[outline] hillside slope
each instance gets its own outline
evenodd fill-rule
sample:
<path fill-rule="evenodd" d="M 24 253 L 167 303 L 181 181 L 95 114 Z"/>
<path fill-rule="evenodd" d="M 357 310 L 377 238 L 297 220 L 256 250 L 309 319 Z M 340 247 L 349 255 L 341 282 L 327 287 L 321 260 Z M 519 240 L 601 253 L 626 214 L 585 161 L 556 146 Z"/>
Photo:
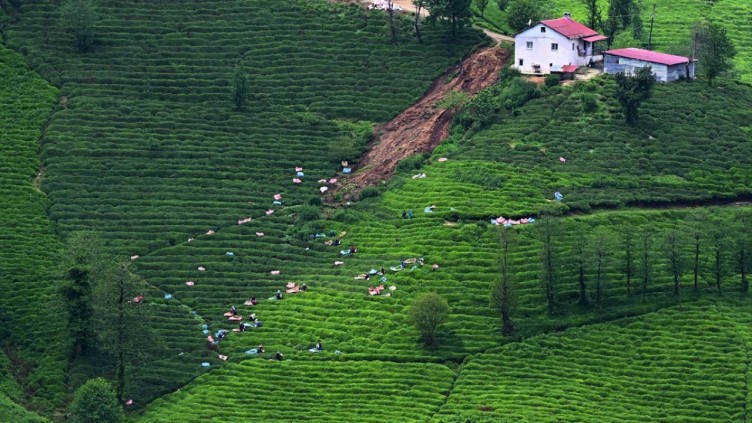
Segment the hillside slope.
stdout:
<path fill-rule="evenodd" d="M 35 184 L 35 176 L 41 167 L 37 154 L 39 137 L 46 120 L 57 100 L 58 91 L 26 67 L 22 56 L 0 46 L 0 81 L 5 81 L 0 88 L 0 186 L 0 225 L 4 228 L 0 243 L 0 341 L 13 362 L 14 375 L 24 388 L 23 401 L 45 411 L 61 405 L 65 399 L 64 380 L 66 345 L 64 338 L 64 320 L 58 318 L 57 283 L 61 245 L 55 234 L 53 224 L 46 214 L 48 200 Z"/>

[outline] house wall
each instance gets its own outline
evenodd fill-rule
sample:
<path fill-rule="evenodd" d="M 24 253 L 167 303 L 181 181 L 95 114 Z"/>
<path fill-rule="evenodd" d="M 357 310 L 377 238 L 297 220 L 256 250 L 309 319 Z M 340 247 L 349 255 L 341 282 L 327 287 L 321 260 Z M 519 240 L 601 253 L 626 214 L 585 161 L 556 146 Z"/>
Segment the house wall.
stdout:
<path fill-rule="evenodd" d="M 547 27 L 545 33 L 541 32 L 540 28 L 546 26 L 539 23 L 515 36 L 515 60 L 514 67 L 524 74 L 535 74 L 534 69 L 534 65 L 540 65 L 540 70 L 539 74 L 546 74 L 550 73 L 550 64 L 561 66 L 571 64 L 575 64 L 579 65 L 577 47 L 578 43 L 582 49 L 584 46 L 580 40 L 570 40 L 564 36 Z M 558 51 L 551 51 L 551 43 L 558 43 Z M 527 44 L 530 40 L 533 44 L 532 50 L 527 48 Z M 519 65 L 521 59 L 523 60 L 523 64 Z"/>
<path fill-rule="evenodd" d="M 650 66 L 653 74 L 655 75 L 657 81 L 662 82 L 668 82 L 669 74 L 667 65 L 652 63 L 640 60 L 632 59 L 605 54 L 604 57 L 604 73 L 613 74 L 623 72 L 628 75 L 634 74 L 638 69 L 646 66 Z"/>
<path fill-rule="evenodd" d="M 668 67 L 668 80 L 669 82 L 681 79 L 687 77 L 687 73 L 689 73 L 688 77 L 693 80 L 695 76 L 695 65 L 694 61 L 689 63 L 684 63 Z"/>

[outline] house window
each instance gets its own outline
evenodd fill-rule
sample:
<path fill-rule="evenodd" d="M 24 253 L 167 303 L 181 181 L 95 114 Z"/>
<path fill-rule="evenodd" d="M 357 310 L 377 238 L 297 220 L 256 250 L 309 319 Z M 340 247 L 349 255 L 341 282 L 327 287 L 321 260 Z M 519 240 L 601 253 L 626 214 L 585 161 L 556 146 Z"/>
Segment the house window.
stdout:
<path fill-rule="evenodd" d="M 523 66 L 523 59 L 519 59 L 519 66 Z"/>
<path fill-rule="evenodd" d="M 543 27 L 539 28 L 542 30 L 539 32 L 544 33 L 546 32 L 546 27 L 541 26 Z"/>
<path fill-rule="evenodd" d="M 527 41 L 526 46 L 527 49 L 533 49 L 533 42 L 531 41 Z"/>
<path fill-rule="evenodd" d="M 551 50 L 554 51 L 558 51 L 558 43 L 552 43 L 551 46 Z"/>
<path fill-rule="evenodd" d="M 575 49 L 575 43 L 572 43 L 572 51 L 576 50 Z"/>
<path fill-rule="evenodd" d="M 620 61 L 618 57 L 616 59 L 616 64 L 620 64 Z"/>

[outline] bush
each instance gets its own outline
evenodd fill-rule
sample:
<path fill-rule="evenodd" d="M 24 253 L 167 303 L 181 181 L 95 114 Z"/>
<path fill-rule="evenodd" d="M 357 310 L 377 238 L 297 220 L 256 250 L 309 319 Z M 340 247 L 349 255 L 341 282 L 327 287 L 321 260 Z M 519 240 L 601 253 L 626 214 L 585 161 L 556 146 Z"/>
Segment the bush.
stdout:
<path fill-rule="evenodd" d="M 312 206 L 320 207 L 323 203 L 320 197 L 316 196 L 312 197 L 310 197 L 306 202 L 307 205 Z"/>
<path fill-rule="evenodd" d="M 318 220 L 320 216 L 320 208 L 315 206 L 309 205 L 301 206 L 298 216 L 299 221 L 306 222 L 311 221 Z"/>
<path fill-rule="evenodd" d="M 503 83 L 511 81 L 514 78 L 521 76 L 521 74 L 519 70 L 515 68 L 510 66 L 506 66 L 501 69 L 499 77 L 500 82 Z"/>
<path fill-rule="evenodd" d="M 560 83 L 560 79 L 558 75 L 554 74 L 550 74 L 545 77 L 544 82 L 545 86 L 548 87 L 558 86 Z"/>
<path fill-rule="evenodd" d="M 396 169 L 397 172 L 408 172 L 419 169 L 422 167 L 427 157 L 427 154 L 417 154 L 406 157 L 398 162 Z"/>
<path fill-rule="evenodd" d="M 368 198 L 377 197 L 379 194 L 379 190 L 375 187 L 366 187 L 360 194 L 360 199 L 363 200 Z"/>
<path fill-rule="evenodd" d="M 109 382 L 102 378 L 96 378 L 88 381 L 77 390 L 70 407 L 70 417 L 69 422 L 74 423 L 115 423 L 124 421 L 124 413 Z"/>
<path fill-rule="evenodd" d="M 587 93 L 582 93 L 579 97 L 581 104 L 581 108 L 582 112 L 589 113 L 593 112 L 597 110 L 597 100 L 594 94 Z"/>
<path fill-rule="evenodd" d="M 508 109 L 514 109 L 522 106 L 530 100 L 538 96 L 539 92 L 535 83 L 526 80 L 520 77 L 512 79 L 508 86 L 502 91 L 500 100 L 502 106 Z"/>
<path fill-rule="evenodd" d="M 439 325 L 445 321 L 449 312 L 448 302 L 436 293 L 426 293 L 418 296 L 413 302 L 410 307 L 409 313 L 411 321 L 414 323 L 422 338 L 426 346 L 434 346 L 436 342 L 436 331 Z"/>

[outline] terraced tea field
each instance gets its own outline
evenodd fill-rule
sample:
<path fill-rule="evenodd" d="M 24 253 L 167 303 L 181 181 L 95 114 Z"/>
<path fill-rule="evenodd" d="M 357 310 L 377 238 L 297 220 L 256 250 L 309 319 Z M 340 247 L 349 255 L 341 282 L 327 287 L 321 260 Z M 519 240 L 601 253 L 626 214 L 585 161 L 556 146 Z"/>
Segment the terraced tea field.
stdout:
<path fill-rule="evenodd" d="M 0 155 L 0 197 L 26 201 L 2 203 L 13 232 L 7 249 L 0 236 L 1 283 L 13 295 L 0 298 L 0 322 L 20 331 L 10 336 L 43 364 L 33 370 L 29 386 L 46 385 L 36 393 L 34 406 L 48 411 L 72 389 L 106 369 L 94 358 L 73 363 L 65 374 L 62 350 L 31 339 L 55 339 L 61 328 L 27 311 L 51 302 L 61 238 L 73 231 L 92 228 L 104 238 L 108 252 L 131 258 L 131 266 L 143 279 L 144 306 L 152 308 L 160 357 L 129 369 L 125 392 L 131 421 L 455 421 L 463 416 L 514 421 L 719 421 L 745 419 L 749 301 L 739 298 L 738 247 L 749 240 L 750 207 L 647 210 L 628 208 L 649 205 L 686 206 L 718 201 L 728 203 L 750 196 L 752 88 L 728 80 L 711 89 L 699 82 L 660 86 L 642 108 L 639 128 L 625 127 L 611 81 L 602 78 L 573 88 L 553 88 L 484 129 L 458 135 L 439 147 L 420 169 L 401 174 L 350 204 L 321 206 L 322 188 L 336 189 L 344 150 L 351 161 L 364 146 L 371 129 L 409 106 L 458 58 L 485 42 L 475 30 L 450 43 L 446 29 L 426 26 L 423 44 L 410 39 L 410 21 L 399 20 L 400 37 L 392 43 L 384 13 L 325 1 L 99 2 L 98 44 L 92 53 L 76 53 L 51 1 L 25 1 L 3 29 L 4 40 L 47 80 L 60 87 L 60 93 L 22 69 L 20 56 L 3 52 L 3 80 L 18 80 L 0 106 L 11 136 L 3 151 L 24 154 L 7 166 Z M 544 293 L 539 222 L 517 226 L 509 257 L 513 280 L 516 338 L 500 336 L 499 317 L 490 305 L 490 287 L 500 276 L 501 243 L 493 218 L 534 216 L 551 207 L 570 212 L 553 234 L 554 312 L 548 312 Z M 406 313 L 418 293 L 437 292 L 449 302 L 450 315 L 438 331 L 438 347 L 424 348 Z M 0 353 L 0 421 L 20 411 L 10 401 L 22 400 L 21 387 L 10 379 L 6 356 Z M 244 111 L 234 111 L 229 92 L 236 63 L 247 68 L 252 93 Z M 685 263 L 677 297 L 663 240 L 673 230 L 683 235 L 679 248 Z M 628 231 L 635 235 L 632 287 L 627 294 L 624 236 Z M 695 252 L 689 236 L 702 229 L 697 289 L 689 265 Z M 594 256 L 598 246 L 605 250 L 599 302 L 596 298 Z M 239 323 L 225 315 L 235 305 L 246 323 L 254 312 L 261 323 L 238 333 Z M 714 242 L 718 244 L 722 295 L 716 294 Z M 50 201 L 31 183 L 38 168 L 37 139 L 44 171 L 37 180 Z M 578 263 L 583 262 L 586 287 L 581 299 Z M 306 292 L 285 292 L 288 283 L 307 286 Z M 646 256 L 644 293 L 637 273 Z M 587 97 L 595 100 L 595 111 L 584 111 Z M 253 296 L 259 300 L 253 308 L 242 304 Z M 324 351 L 310 350 L 320 340 Z"/>
<path fill-rule="evenodd" d="M 568 330 L 560 334 L 542 336 L 506 346 L 472 358 L 465 363 L 446 404 L 434 420 L 440 422 L 442 417 L 461 415 L 498 421 L 521 422 L 575 421 L 586 422 L 699 421 L 744 421 L 748 402 L 746 381 L 749 376 L 750 305 L 748 301 L 720 300 L 716 302 L 706 301 L 668 309 L 633 320 Z"/>
<path fill-rule="evenodd" d="M 441 405 L 452 382 L 452 371 L 445 366 L 436 364 L 405 364 L 385 362 L 331 361 L 263 361 L 249 360 L 237 365 L 228 365 L 221 370 L 198 379 L 189 387 L 157 401 L 138 421 L 147 422 L 190 421 L 216 421 L 257 420 L 267 422 L 309 421 L 314 422 L 381 422 L 386 421 L 419 422 Z"/>
<path fill-rule="evenodd" d="M 746 178 L 752 168 L 752 145 L 749 141 L 750 86 L 731 82 L 715 91 L 700 82 L 657 86 L 654 97 L 642 106 L 639 128 L 631 128 L 623 124 L 620 107 L 614 99 L 614 83 L 604 78 L 575 88 L 547 94 L 531 101 L 514 112 L 515 117 L 502 116 L 501 121 L 458 142 L 441 146 L 433 155 L 433 165 L 423 171 L 428 177 L 421 179 L 407 179 L 402 189 L 388 193 L 388 204 L 397 210 L 410 206 L 409 201 L 418 195 L 456 209 L 469 217 L 486 216 L 494 209 L 501 213 L 517 216 L 534 212 L 558 190 L 564 195 L 564 204 L 575 210 L 589 212 L 592 207 L 609 207 L 732 198 L 752 194 Z M 488 161 L 502 163 L 484 165 L 476 170 L 465 168 L 462 163 L 451 164 L 452 160 Z M 582 103 L 584 97 L 597 99 L 597 110 L 584 113 Z M 441 155 L 450 159 L 444 163 L 435 162 Z M 681 101 L 682 108 L 674 107 L 676 101 Z M 454 184 L 447 178 L 467 183 Z"/>
<path fill-rule="evenodd" d="M 46 215 L 47 200 L 34 184 L 34 179 L 40 165 L 36 152 L 40 131 L 57 97 L 57 90 L 28 69 L 19 54 L 0 47 L 0 80 L 7 82 L 0 85 L 0 185 L 0 224 L 3 228 L 0 244 L 0 331 L 15 354 L 32 369 L 25 377 L 30 391 L 39 395 L 34 402 L 36 407 L 47 410 L 62 403 L 66 346 L 62 336 L 64 326 L 56 316 L 59 311 L 49 305 L 57 296 L 55 276 L 61 245 L 55 234 L 52 223 Z M 47 342 L 34 342 L 44 338 Z"/>
<path fill-rule="evenodd" d="M 143 254 L 247 217 L 260 215 L 272 205 L 271 195 L 282 192 L 285 204 L 300 204 L 319 193 L 315 180 L 334 175 L 340 160 L 332 160 L 330 145 L 342 137 L 351 137 L 354 121 L 383 122 L 417 99 L 434 78 L 481 40 L 479 32 L 469 33 L 456 43 L 445 44 L 446 31 L 427 30 L 424 44 L 418 44 L 407 37 L 392 45 L 383 26 L 383 15 L 364 15 L 362 9 L 321 2 L 280 1 L 273 4 L 259 1 L 126 3 L 104 1 L 97 7 L 104 18 L 98 25 L 100 44 L 94 53 L 81 56 L 72 50 L 72 41 L 54 17 L 54 4 L 45 1 L 25 2 L 20 8 L 18 24 L 6 31 L 9 45 L 29 52 L 31 65 L 61 88 L 63 100 L 42 141 L 42 159 L 47 171 L 42 185 L 53 203 L 50 214 L 63 234 L 86 227 L 101 232 L 115 251 L 125 254 Z M 246 112 L 234 112 L 230 97 L 230 81 L 236 63 L 241 60 L 248 72 L 251 93 Z M 301 185 L 293 184 L 296 166 L 305 168 Z"/>

